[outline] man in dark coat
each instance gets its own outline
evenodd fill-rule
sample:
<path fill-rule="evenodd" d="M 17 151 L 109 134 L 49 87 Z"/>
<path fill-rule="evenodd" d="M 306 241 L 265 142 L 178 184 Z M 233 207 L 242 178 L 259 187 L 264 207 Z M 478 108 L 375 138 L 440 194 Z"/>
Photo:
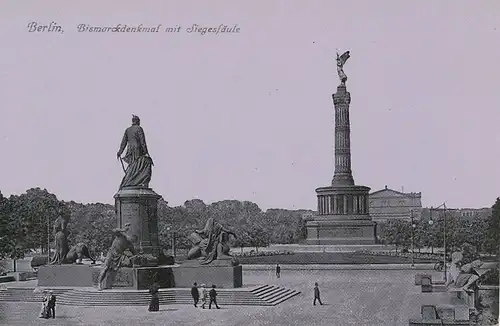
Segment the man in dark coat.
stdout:
<path fill-rule="evenodd" d="M 55 318 L 55 313 L 56 297 L 51 290 L 50 292 L 49 290 L 48 302 L 47 306 L 48 310 L 48 315 L 49 319 L 51 315 L 52 318 Z"/>
<path fill-rule="evenodd" d="M 214 285 L 212 285 L 212 288 L 209 293 L 210 299 L 209 305 L 209 309 L 211 309 L 211 304 L 214 303 L 217 309 L 221 309 L 220 308 L 217 303 L 216 299 L 217 293 L 215 289 L 217 287 Z"/>
<path fill-rule="evenodd" d="M 199 301 L 199 293 L 196 281 L 191 289 L 191 294 L 194 301 L 194 305 L 196 308 Z"/>
<path fill-rule="evenodd" d="M 279 264 L 277 264 L 276 267 L 276 274 L 277 278 L 281 278 L 280 277 L 281 268 Z"/>
<path fill-rule="evenodd" d="M 322 305 L 323 305 L 320 298 L 320 291 L 318 285 L 318 283 L 315 283 L 314 292 L 314 299 L 313 303 L 314 307 L 316 304 L 316 300 L 318 300 L 321 306 Z"/>

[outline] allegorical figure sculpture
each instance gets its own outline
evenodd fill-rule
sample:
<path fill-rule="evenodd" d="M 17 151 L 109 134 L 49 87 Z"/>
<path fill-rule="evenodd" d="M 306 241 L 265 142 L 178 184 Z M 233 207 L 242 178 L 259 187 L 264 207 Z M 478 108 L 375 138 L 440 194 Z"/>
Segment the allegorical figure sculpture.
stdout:
<path fill-rule="evenodd" d="M 346 52 L 339 56 L 338 52 L 337 55 L 337 59 L 336 57 L 337 65 L 337 70 L 339 77 L 341 81 L 341 85 L 345 85 L 345 83 L 347 80 L 347 75 L 344 73 L 343 68 L 343 67 L 350 56 L 350 51 L 346 51 Z"/>
<path fill-rule="evenodd" d="M 447 281 L 446 285 L 448 289 L 468 289 L 474 284 L 477 286 L 485 275 L 497 268 L 498 264 L 496 263 L 483 262 L 479 258 L 469 263 L 464 264 L 463 261 L 464 257 L 462 252 L 454 252 L 452 255 L 452 260 L 447 270 Z"/>
<path fill-rule="evenodd" d="M 149 187 L 149 183 L 151 179 L 153 162 L 149 154 L 143 129 L 140 125 L 140 117 L 133 115 L 132 122 L 132 126 L 128 127 L 125 131 L 119 150 L 116 157 L 121 160 L 125 175 L 122 180 L 120 187 L 120 189 L 126 187 Z M 122 159 L 121 156 L 127 146 L 127 152 Z M 128 164 L 126 170 L 123 164 L 123 160 Z"/>
<path fill-rule="evenodd" d="M 231 260 L 233 265 L 238 265 L 237 259 L 229 254 L 230 249 L 228 243 L 230 234 L 236 237 L 235 233 L 223 227 L 220 223 L 216 222 L 213 218 L 209 218 L 203 230 L 196 230 L 191 234 L 190 239 L 193 244 L 192 248 L 189 252 L 187 258 L 190 260 L 200 258 L 200 264 L 204 265 L 209 264 L 215 260 Z"/>
<path fill-rule="evenodd" d="M 82 264 L 82 260 L 83 258 L 87 258 L 91 260 L 94 265 L 97 259 L 93 256 L 88 247 L 85 243 L 78 243 L 70 249 L 66 256 L 65 263 L 70 264 L 75 264 L 73 263 Z"/>
<path fill-rule="evenodd" d="M 114 239 L 105 259 L 102 269 L 99 275 L 98 284 L 98 289 L 102 290 L 104 286 L 104 282 L 111 272 L 116 272 L 120 267 L 131 266 L 131 259 L 135 256 L 134 243 L 138 238 L 135 236 L 130 236 L 127 234 L 130 226 L 130 224 L 126 224 L 124 228 L 122 229 L 117 228 L 113 230 Z M 125 253 L 129 250 L 129 254 Z"/>
<path fill-rule="evenodd" d="M 63 264 L 65 260 L 66 256 L 69 251 L 69 246 L 67 237 L 68 233 L 67 227 L 69 222 L 69 212 L 65 211 L 64 206 L 60 206 L 58 212 L 59 215 L 54 223 L 53 230 L 55 238 L 55 253 L 50 262 L 50 264 Z"/>

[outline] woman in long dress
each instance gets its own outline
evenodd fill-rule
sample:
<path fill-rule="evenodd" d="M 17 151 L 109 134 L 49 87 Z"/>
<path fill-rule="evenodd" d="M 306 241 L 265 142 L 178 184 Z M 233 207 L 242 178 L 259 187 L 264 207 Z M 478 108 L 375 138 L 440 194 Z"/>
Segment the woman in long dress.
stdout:
<path fill-rule="evenodd" d="M 47 319 L 48 317 L 48 295 L 47 291 L 45 291 L 43 292 L 42 305 L 39 317 Z"/>
<path fill-rule="evenodd" d="M 205 305 L 207 301 L 208 293 L 205 287 L 205 284 L 202 284 L 201 287 L 201 297 L 202 305 L 202 309 L 205 309 Z"/>
<path fill-rule="evenodd" d="M 159 287 L 157 283 L 156 282 L 152 284 L 150 288 L 150 293 L 152 296 L 148 310 L 148 311 L 152 312 L 156 312 L 159 311 Z"/>

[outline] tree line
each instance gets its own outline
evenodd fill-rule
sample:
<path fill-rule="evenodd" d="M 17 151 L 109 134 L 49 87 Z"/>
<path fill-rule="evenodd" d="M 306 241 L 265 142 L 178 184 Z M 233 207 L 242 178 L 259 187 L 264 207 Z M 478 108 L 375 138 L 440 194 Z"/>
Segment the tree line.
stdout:
<path fill-rule="evenodd" d="M 435 248 L 443 248 L 446 240 L 447 252 L 463 248 L 465 244 L 474 248 L 477 252 L 494 254 L 498 255 L 500 246 L 499 238 L 500 230 L 500 198 L 497 198 L 495 203 L 492 207 L 492 213 L 490 217 L 486 219 L 481 217 L 461 217 L 448 213 L 444 210 L 435 211 L 434 216 L 424 216 L 420 219 L 413 221 L 413 225 L 410 220 L 395 220 L 377 224 L 377 230 L 380 242 L 386 244 L 394 245 L 398 248 L 403 249 L 410 249 L 413 235 L 413 249 L 430 248 L 432 253 Z"/>
<path fill-rule="evenodd" d="M 98 203 L 83 204 L 72 201 L 67 202 L 61 201 L 53 194 L 44 189 L 33 188 L 20 195 L 13 195 L 7 198 L 0 193 L 0 258 L 11 257 L 21 257 L 30 250 L 37 249 L 46 253 L 48 248 L 53 245 L 53 223 L 57 217 L 58 209 L 61 205 L 70 215 L 68 238 L 71 246 L 84 241 L 95 253 L 106 252 L 113 241 L 111 231 L 116 226 L 115 209 L 113 205 Z M 177 248 L 191 248 L 187 236 L 196 229 L 202 229 L 210 216 L 235 232 L 238 238 L 232 240 L 232 245 L 238 247 L 262 247 L 272 243 L 299 243 L 306 237 L 305 222 L 302 217 L 306 213 L 312 213 L 312 210 L 297 210 L 275 209 L 261 210 L 257 204 L 249 201 L 227 200 L 206 204 L 200 199 L 187 200 L 182 206 L 171 207 L 161 199 L 158 204 L 158 228 L 160 244 L 165 248 L 170 248 L 174 234 Z M 445 219 L 446 221 L 446 242 L 449 249 L 459 248 L 466 242 L 481 252 L 498 254 L 500 246 L 500 198 L 496 199 L 490 218 L 460 218 L 441 211 L 433 215 L 431 224 L 429 215 L 415 221 L 413 226 L 409 220 L 396 220 L 377 224 L 377 234 L 379 243 L 394 245 L 401 249 L 410 249 L 413 235 L 414 249 L 443 247 Z"/>
<path fill-rule="evenodd" d="M 0 193 L 0 258 L 21 258 L 31 250 L 38 250 L 45 254 L 53 245 L 53 223 L 57 217 L 59 207 L 63 207 L 70 214 L 68 239 L 71 246 L 84 241 L 95 253 L 106 252 L 113 241 L 111 231 L 116 225 L 115 209 L 113 205 L 98 203 L 83 204 L 72 201 L 66 202 L 59 200 L 56 195 L 49 192 L 45 189 L 33 188 L 20 195 L 13 195 L 7 198 Z M 187 236 L 196 229 L 202 229 L 210 216 L 237 233 L 237 238 L 232 240 L 232 246 L 259 247 L 266 246 L 270 243 L 297 243 L 305 238 L 305 223 L 302 218 L 302 214 L 312 211 L 302 210 L 270 209 L 263 211 L 254 203 L 247 201 L 225 200 L 206 205 L 201 199 L 187 200 L 182 206 L 170 207 L 163 199 L 158 202 L 158 230 L 160 243 L 163 248 L 170 248 L 174 234 L 176 239 L 175 244 L 177 248 L 191 248 Z"/>

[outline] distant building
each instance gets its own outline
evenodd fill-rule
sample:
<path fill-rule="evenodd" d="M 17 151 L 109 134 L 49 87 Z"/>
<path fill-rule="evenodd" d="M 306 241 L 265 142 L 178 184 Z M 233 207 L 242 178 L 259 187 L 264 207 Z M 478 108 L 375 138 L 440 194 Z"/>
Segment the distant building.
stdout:
<path fill-rule="evenodd" d="M 412 192 L 408 193 L 401 192 L 388 188 L 386 185 L 384 189 L 373 192 L 369 194 L 369 211 L 371 218 L 375 221 L 385 221 L 395 219 L 410 219 L 412 215 L 416 219 L 420 219 L 422 210 L 421 196 L 421 192 L 416 193 Z"/>
<path fill-rule="evenodd" d="M 463 218 L 481 218 L 486 219 L 490 217 L 492 213 L 492 208 L 480 208 L 476 209 L 472 208 L 462 208 L 458 209 L 453 209 L 454 213 Z"/>
<path fill-rule="evenodd" d="M 466 219 L 471 219 L 478 218 L 487 219 L 491 216 L 492 212 L 492 208 L 447 208 L 446 211 L 447 216 L 452 216 L 457 218 Z M 424 208 L 422 212 L 422 218 L 430 218 L 430 208 Z M 433 217 L 440 216 L 442 209 L 438 212 L 433 211 Z"/>

